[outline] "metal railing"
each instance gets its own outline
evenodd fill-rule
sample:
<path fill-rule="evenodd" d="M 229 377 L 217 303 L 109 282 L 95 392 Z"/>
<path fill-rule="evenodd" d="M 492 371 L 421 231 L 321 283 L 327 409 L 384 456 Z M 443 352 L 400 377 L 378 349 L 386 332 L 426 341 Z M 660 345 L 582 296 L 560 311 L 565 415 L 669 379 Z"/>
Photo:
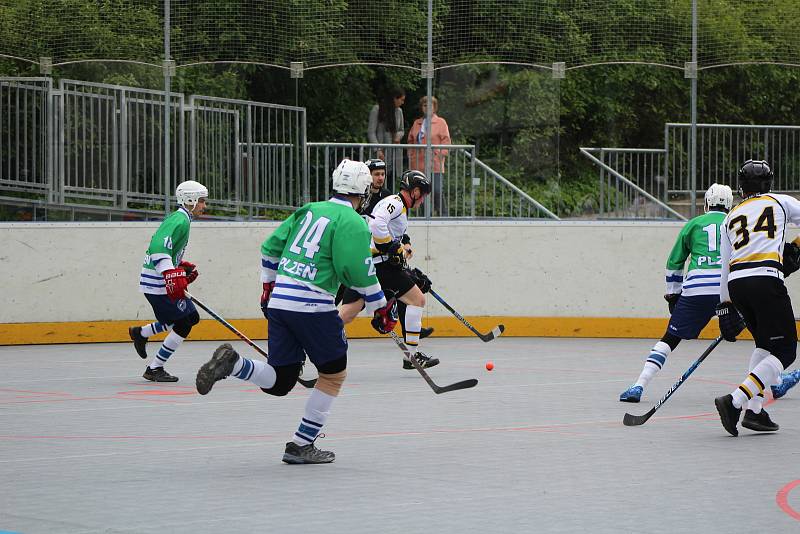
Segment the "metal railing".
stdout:
<path fill-rule="evenodd" d="M 558 220 L 556 215 L 474 156 L 474 145 L 450 145 L 431 145 L 433 151 L 446 151 L 442 173 L 431 173 L 433 191 L 422 208 L 411 211 L 410 217 L 487 218 L 550 218 Z M 321 199 L 329 195 L 331 173 L 341 159 L 348 158 L 363 161 L 380 155 L 388 163 L 385 187 L 393 191 L 398 191 L 400 176 L 409 169 L 406 155 L 409 150 L 425 150 L 425 144 L 320 143 L 311 141 L 308 145 L 309 152 L 310 186 L 312 198 Z"/>
<path fill-rule="evenodd" d="M 666 165 L 665 151 L 660 149 L 581 148 L 581 153 L 600 168 L 600 181 L 599 216 L 605 218 L 630 219 L 666 219 L 675 218 L 685 221 L 685 217 L 668 205 L 667 181 L 665 175 Z"/>
<path fill-rule="evenodd" d="M 48 157 L 48 148 L 53 145 L 54 119 L 50 102 L 52 91 L 52 80 L 48 78 L 0 78 L 0 185 L 6 192 L 33 193 L 46 197 L 52 189 L 53 159 Z"/>
<path fill-rule="evenodd" d="M 426 150 L 426 145 L 389 145 L 358 143 L 308 143 L 306 139 L 306 117 L 304 108 L 194 95 L 187 99 L 181 94 L 135 88 L 62 79 L 55 90 L 49 78 L 0 78 L 0 200 L 26 199 L 34 205 L 86 206 L 93 215 L 100 209 L 158 214 L 170 209 L 176 185 L 186 179 L 198 179 L 210 189 L 213 214 L 237 219 L 274 218 L 278 213 L 294 209 L 309 201 L 328 198 L 331 190 L 330 177 L 337 164 L 346 157 L 361 160 L 381 156 L 389 163 L 386 187 L 397 191 L 400 176 L 409 168 L 412 151 Z M 433 191 L 423 209 L 414 210 L 411 216 L 462 218 L 558 218 L 550 211 L 474 156 L 474 145 L 432 145 L 432 149 L 441 163 L 441 172 L 431 173 Z M 169 99 L 169 153 L 165 153 L 165 108 Z M 168 159 L 170 172 L 165 172 Z"/>
<path fill-rule="evenodd" d="M 192 95 L 189 99 L 190 142 L 189 161 L 191 178 L 203 182 L 213 193 L 214 204 L 237 217 L 267 217 L 268 210 L 296 208 L 309 200 L 307 169 L 304 147 L 306 143 L 306 117 L 304 108 Z"/>
<path fill-rule="evenodd" d="M 676 193 L 703 192 L 714 182 L 735 186 L 738 170 L 746 159 L 763 159 L 769 162 L 775 174 L 774 190 L 784 192 L 800 192 L 800 126 L 774 125 L 697 124 L 697 144 L 698 152 L 696 185 L 692 189 L 689 171 L 690 137 L 691 125 L 683 123 L 668 123 L 665 127 L 665 146 L 669 184 L 669 190 Z"/>
<path fill-rule="evenodd" d="M 722 183 L 736 189 L 737 172 L 746 159 L 766 159 L 775 173 L 773 190 L 786 193 L 800 193 L 800 126 L 764 125 L 697 124 L 697 164 L 696 183 L 692 184 L 690 169 L 691 124 L 670 122 L 665 126 L 664 149 L 602 148 L 582 148 L 581 153 L 599 167 L 600 197 L 600 215 L 605 217 L 626 218 L 662 218 L 692 216 L 697 212 L 705 191 L 713 183 Z"/>

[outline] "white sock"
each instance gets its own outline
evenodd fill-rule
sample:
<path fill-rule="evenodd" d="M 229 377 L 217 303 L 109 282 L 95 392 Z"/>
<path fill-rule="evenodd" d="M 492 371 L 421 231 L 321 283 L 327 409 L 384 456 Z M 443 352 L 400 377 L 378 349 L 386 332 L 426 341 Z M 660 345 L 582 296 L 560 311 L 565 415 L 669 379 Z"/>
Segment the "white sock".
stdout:
<path fill-rule="evenodd" d="M 155 322 L 144 326 L 141 329 L 141 335 L 146 338 L 152 337 L 152 336 L 166 331 L 171 330 L 173 325 L 167 325 L 159 322 Z"/>
<path fill-rule="evenodd" d="M 405 329 L 406 327 L 405 343 L 413 350 L 419 345 L 419 339 L 422 323 L 423 308 L 418 306 L 407 305 L 405 320 L 406 320 Z"/>
<path fill-rule="evenodd" d="M 749 371 L 753 371 L 758 364 L 771 354 L 767 351 L 760 348 L 755 348 L 751 356 L 749 364 Z"/>
<path fill-rule="evenodd" d="M 163 367 L 167 361 L 177 349 L 184 340 L 185 339 L 173 331 L 165 338 L 165 339 L 161 346 L 149 365 L 150 368 L 155 369 L 159 367 Z"/>
<path fill-rule="evenodd" d="M 764 398 L 763 394 L 760 393 L 754 397 L 747 402 L 747 408 L 757 414 L 761 412 L 763 406 Z"/>
<path fill-rule="evenodd" d="M 655 375 L 663 366 L 671 351 L 670 345 L 662 341 L 658 341 L 654 346 L 645 362 L 643 369 L 635 385 L 645 388 Z"/>
<path fill-rule="evenodd" d="M 784 369 L 782 363 L 775 356 L 769 354 L 759 362 L 748 375 L 741 385 L 732 392 L 733 400 L 733 405 L 739 409 L 760 393 L 762 395 L 765 388 L 780 379 L 780 375 Z"/>
<path fill-rule="evenodd" d="M 253 383 L 258 386 L 265 389 L 270 389 L 275 385 L 277 376 L 274 368 L 264 361 L 258 360 L 251 360 L 240 356 L 235 365 L 231 376 Z"/>
<path fill-rule="evenodd" d="M 305 407 L 304 416 L 292 440 L 298 445 L 303 446 L 310 444 L 315 440 L 330 414 L 330 410 L 335 397 L 314 388 L 311 393 Z"/>

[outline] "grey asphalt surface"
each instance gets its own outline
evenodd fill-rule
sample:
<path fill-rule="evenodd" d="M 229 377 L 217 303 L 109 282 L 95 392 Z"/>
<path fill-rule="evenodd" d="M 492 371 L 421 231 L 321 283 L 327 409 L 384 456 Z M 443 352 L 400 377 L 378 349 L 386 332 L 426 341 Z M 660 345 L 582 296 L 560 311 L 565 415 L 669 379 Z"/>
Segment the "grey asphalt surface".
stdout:
<path fill-rule="evenodd" d="M 415 370 L 402 370 L 400 353 L 390 340 L 351 340 L 349 378 L 317 445 L 337 452 L 335 464 L 291 467 L 280 462 L 284 445 L 296 429 L 308 392 L 298 385 L 286 398 L 268 397 L 254 386 L 231 378 L 218 384 L 205 398 L 194 391 L 194 374 L 219 342 L 186 342 L 169 362 L 168 370 L 182 379 L 177 384 L 153 384 L 141 378 L 145 365 L 129 344 L 102 344 L 0 347 L 3 379 L 0 390 L 0 531 L 29 533 L 236 532 L 392 533 L 409 532 L 647 532 L 800 532 L 800 387 L 766 408 L 782 429 L 774 434 L 757 434 L 743 429 L 737 439 L 724 432 L 714 408 L 713 397 L 730 392 L 745 376 L 752 342 L 723 343 L 645 426 L 631 428 L 621 425 L 624 412 L 644 413 L 657 401 L 710 342 L 685 342 L 673 353 L 638 405 L 619 403 L 617 395 L 636 379 L 653 340 L 502 338 L 486 344 L 475 338 L 429 339 L 423 348 L 443 361 L 429 372 L 440 385 L 475 376 L 481 382 L 473 389 L 435 396 Z M 234 343 L 238 351 L 253 358 L 259 357 L 243 343 Z M 488 359 L 496 365 L 490 373 L 483 366 Z"/>

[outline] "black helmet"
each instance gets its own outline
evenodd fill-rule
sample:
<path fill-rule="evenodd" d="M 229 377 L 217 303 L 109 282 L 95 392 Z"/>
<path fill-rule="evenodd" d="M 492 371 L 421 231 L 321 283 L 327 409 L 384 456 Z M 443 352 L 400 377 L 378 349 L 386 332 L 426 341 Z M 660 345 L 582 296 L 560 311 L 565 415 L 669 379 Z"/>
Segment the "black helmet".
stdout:
<path fill-rule="evenodd" d="M 380 169 L 385 170 L 387 166 L 385 162 L 380 159 L 368 159 L 365 163 L 371 172 Z"/>
<path fill-rule="evenodd" d="M 424 173 L 416 170 L 411 170 L 404 173 L 401 178 L 400 185 L 400 189 L 410 191 L 415 188 L 419 188 L 423 194 L 427 194 L 431 192 L 431 183 Z"/>
<path fill-rule="evenodd" d="M 762 160 L 747 160 L 738 172 L 738 182 L 739 190 L 742 194 L 753 193 L 766 193 L 770 191 L 774 175 L 767 162 Z"/>

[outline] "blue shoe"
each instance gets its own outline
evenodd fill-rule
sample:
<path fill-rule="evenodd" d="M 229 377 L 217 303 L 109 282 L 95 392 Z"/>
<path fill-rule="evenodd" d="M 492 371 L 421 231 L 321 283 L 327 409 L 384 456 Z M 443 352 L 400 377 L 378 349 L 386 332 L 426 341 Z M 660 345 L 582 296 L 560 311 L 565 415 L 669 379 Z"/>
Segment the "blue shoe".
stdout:
<path fill-rule="evenodd" d="M 643 387 L 634 385 L 627 390 L 621 394 L 619 400 L 622 402 L 639 403 L 643 392 Z"/>
<path fill-rule="evenodd" d="M 782 383 L 776 386 L 771 386 L 771 389 L 774 399 L 778 399 L 784 396 L 789 390 L 800 382 L 800 369 L 787 373 L 786 372 L 781 374 Z"/>

